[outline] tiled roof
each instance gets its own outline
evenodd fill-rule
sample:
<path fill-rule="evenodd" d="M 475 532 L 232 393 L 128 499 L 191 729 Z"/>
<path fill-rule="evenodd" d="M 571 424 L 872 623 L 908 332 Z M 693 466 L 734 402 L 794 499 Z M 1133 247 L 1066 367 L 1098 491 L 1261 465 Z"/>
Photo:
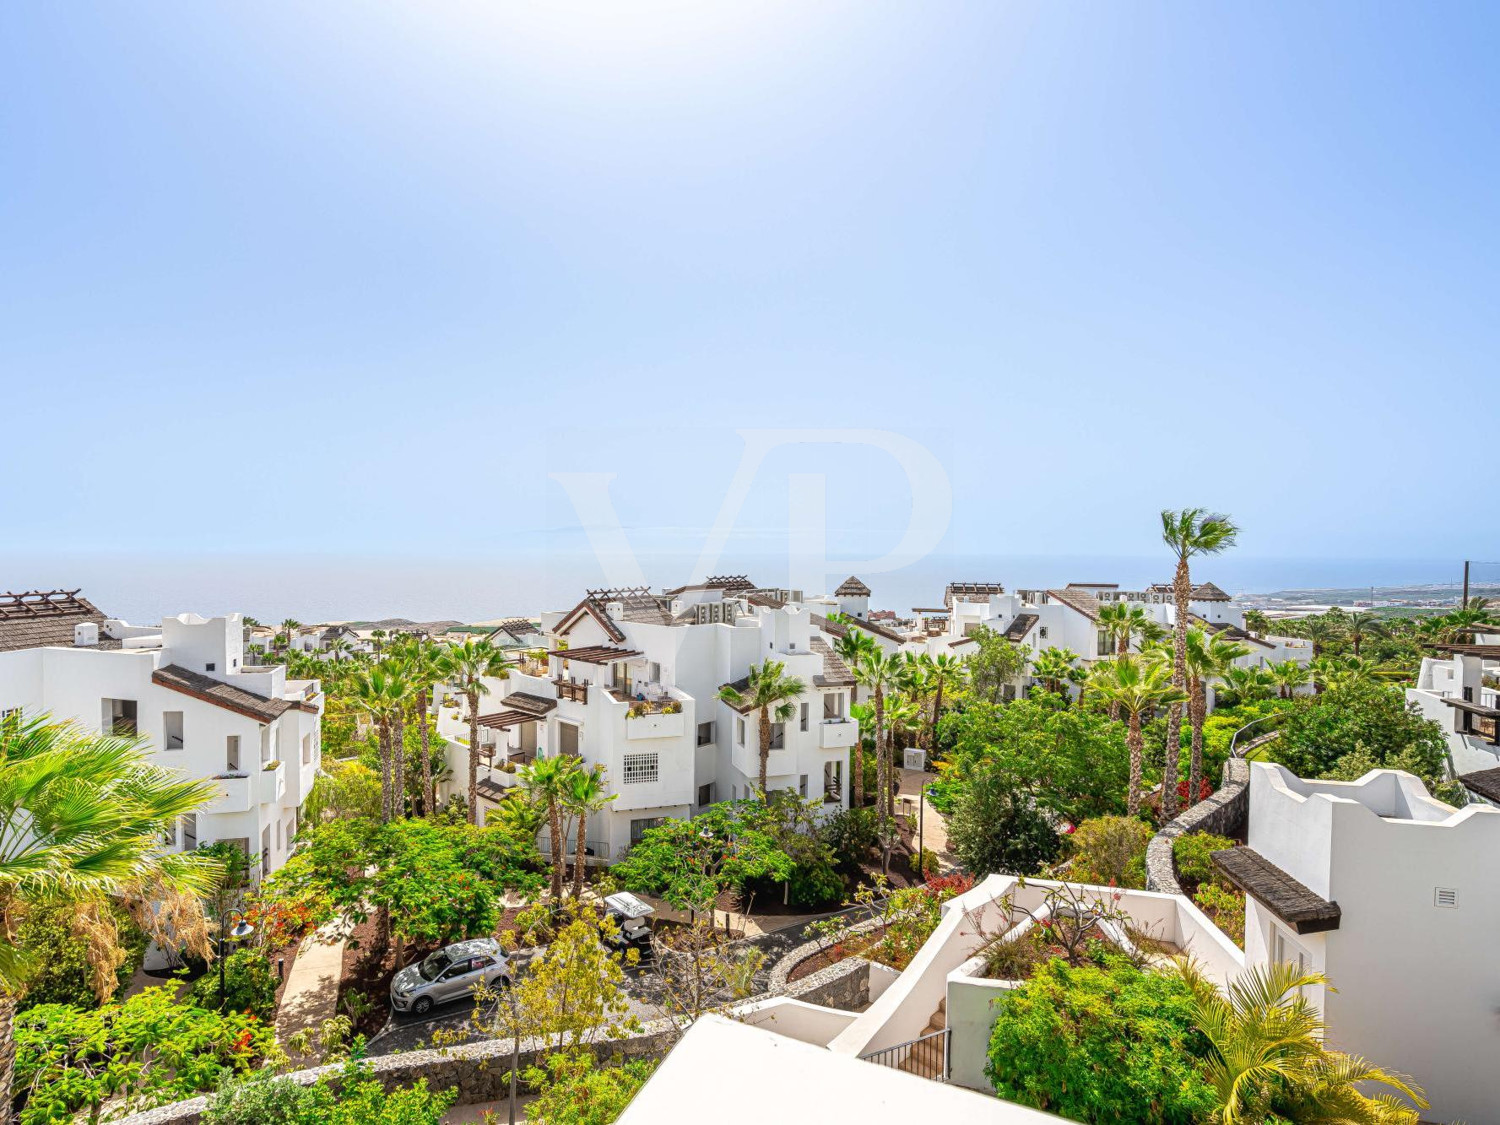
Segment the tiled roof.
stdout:
<path fill-rule="evenodd" d="M 0 651 L 12 651 L 40 647 L 74 645 L 74 627 L 81 623 L 91 622 L 102 627 L 106 616 L 76 591 L 32 592 L 0 594 Z M 105 637 L 101 634 L 97 648 L 119 648 L 119 642 Z"/>
<path fill-rule="evenodd" d="M 1240 643 L 1253 644 L 1269 649 L 1276 648 L 1274 644 L 1251 634 L 1239 627 L 1227 622 L 1210 622 L 1194 614 L 1189 614 L 1190 623 L 1205 629 L 1214 634 L 1221 634 L 1229 639 Z"/>
<path fill-rule="evenodd" d="M 1256 900 L 1301 935 L 1339 929 L 1341 911 L 1337 903 L 1326 900 L 1247 846 L 1213 852 L 1211 859 L 1236 887 Z"/>
<path fill-rule="evenodd" d="M 871 593 L 870 588 L 859 579 L 851 574 L 835 591 L 835 596 L 842 597 L 868 597 Z"/>
<path fill-rule="evenodd" d="M 591 598 L 586 597 L 560 621 L 555 631 L 559 635 L 565 635 L 586 615 L 593 617 L 610 638 L 617 642 L 624 642 L 625 634 L 600 603 Z"/>
<path fill-rule="evenodd" d="M 1190 598 L 1194 601 L 1219 601 L 1228 602 L 1232 600 L 1231 596 L 1209 581 L 1194 588 L 1191 593 Z"/>
<path fill-rule="evenodd" d="M 557 707 L 557 700 L 526 692 L 512 692 L 500 701 L 511 708 L 527 712 L 533 715 L 544 715 Z"/>
<path fill-rule="evenodd" d="M 664 590 L 663 593 L 670 596 L 692 591 L 719 590 L 730 592 L 740 592 L 756 589 L 756 584 L 745 575 L 729 575 L 711 576 L 701 582 Z"/>
<path fill-rule="evenodd" d="M 1097 620 L 1101 606 L 1097 598 L 1086 591 L 1075 589 L 1050 589 L 1045 591 L 1050 599 L 1068 606 L 1091 620 Z"/>
<path fill-rule="evenodd" d="M 1461 775 L 1457 778 L 1467 790 L 1487 800 L 1500 804 L 1500 768 L 1493 768 Z"/>
<path fill-rule="evenodd" d="M 1007 627 L 1002 634 L 1006 640 L 1017 643 L 1021 641 L 1039 621 L 1039 615 L 1030 613 L 1020 613 Z"/>
<path fill-rule="evenodd" d="M 898 643 L 905 643 L 907 637 L 876 623 L 864 620 L 854 620 L 848 625 L 830 620 L 818 614 L 810 614 L 810 620 L 814 626 L 833 636 L 841 638 L 846 635 L 849 628 L 856 628 Z"/>
<path fill-rule="evenodd" d="M 153 672 L 151 682 L 263 723 L 271 723 L 298 705 L 292 701 L 270 698 L 223 682 L 176 665 L 168 665 Z"/>
<path fill-rule="evenodd" d="M 620 618 L 625 621 L 634 623 L 668 625 L 674 624 L 669 602 L 664 599 L 659 599 L 654 596 L 637 596 L 621 602 Z"/>
<path fill-rule="evenodd" d="M 813 680 L 814 685 L 820 687 L 849 687 L 855 685 L 856 679 L 847 665 L 822 636 L 814 635 L 809 642 L 810 649 L 823 657 L 823 673 L 814 675 Z"/>

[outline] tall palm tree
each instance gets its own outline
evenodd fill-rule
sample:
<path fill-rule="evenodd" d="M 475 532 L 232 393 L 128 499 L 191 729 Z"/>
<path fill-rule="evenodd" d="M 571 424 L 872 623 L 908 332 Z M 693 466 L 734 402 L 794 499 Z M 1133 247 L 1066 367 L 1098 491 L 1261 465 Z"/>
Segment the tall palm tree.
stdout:
<path fill-rule="evenodd" d="M 1099 626 L 1114 638 L 1116 656 L 1128 655 L 1133 638 L 1144 637 L 1148 627 L 1157 627 L 1143 607 L 1137 604 L 1122 601 L 1105 604 L 1099 611 Z M 1118 705 L 1111 704 L 1110 719 L 1118 719 Z"/>
<path fill-rule="evenodd" d="M 586 833 L 588 816 L 605 810 L 618 794 L 609 793 L 603 766 L 597 764 L 589 768 L 575 768 L 565 779 L 562 795 L 563 810 L 576 818 L 575 859 L 573 877 L 573 896 L 581 899 L 586 857 Z"/>
<path fill-rule="evenodd" d="M 772 722 L 789 723 L 795 712 L 795 701 L 806 692 L 802 679 L 786 675 L 784 662 L 768 659 L 760 664 L 750 666 L 744 691 L 729 683 L 720 688 L 719 698 L 741 712 L 755 711 L 758 719 L 759 751 L 759 789 L 762 801 L 767 800 L 768 767 L 772 738 Z"/>
<path fill-rule="evenodd" d="M 29 978 L 44 951 L 24 949 L 15 944 L 16 929 L 27 903 L 57 897 L 74 900 L 116 896 L 144 887 L 153 896 L 188 893 L 195 897 L 209 891 L 222 872 L 220 864 L 195 853 L 165 853 L 160 849 L 163 832 L 218 798 L 213 781 L 185 780 L 177 771 L 155 767 L 140 741 L 90 733 L 42 718 L 0 724 L 0 1106 L 11 1107 L 15 1056 L 14 1017 Z"/>
<path fill-rule="evenodd" d="M 1142 728 L 1143 716 L 1158 708 L 1183 703 L 1186 693 L 1171 683 L 1169 667 L 1164 663 L 1128 655 L 1094 664 L 1091 685 L 1111 703 L 1117 703 L 1128 717 L 1127 742 L 1130 757 L 1127 811 L 1132 817 L 1139 812 L 1142 783 L 1143 737 Z M 1174 774 L 1164 776 L 1163 791 L 1172 790 L 1174 797 L 1177 780 Z"/>
<path fill-rule="evenodd" d="M 1338 618 L 1328 614 L 1321 614 L 1305 618 L 1298 622 L 1298 634 L 1313 642 L 1313 658 L 1322 657 L 1326 646 L 1339 640 L 1344 634 L 1343 627 Z"/>
<path fill-rule="evenodd" d="M 1253 966 L 1221 992 L 1194 963 L 1182 958 L 1175 969 L 1191 993 L 1193 1022 L 1209 1045 L 1205 1073 L 1220 1102 L 1212 1120 L 1221 1125 L 1247 1125 L 1270 1118 L 1299 1122 L 1366 1123 L 1385 1125 L 1416 1125 L 1420 1116 L 1399 1094 L 1420 1109 L 1428 1107 L 1422 1090 L 1404 1076 L 1379 1069 L 1360 1058 L 1329 1049 L 1324 1038 L 1324 1026 L 1311 1002 L 1302 995 L 1303 988 L 1327 985 L 1325 976 L 1284 962 Z M 1396 1093 L 1368 1094 L 1357 1085 L 1379 1084 Z"/>
<path fill-rule="evenodd" d="M 949 654 L 942 654 L 929 658 L 928 674 L 932 685 L 933 697 L 931 716 L 926 735 L 926 748 L 930 754 L 935 748 L 935 729 L 940 718 L 944 694 L 950 687 L 961 688 L 968 678 L 968 667 L 965 659 Z"/>
<path fill-rule="evenodd" d="M 1312 676 L 1306 664 L 1291 659 L 1269 665 L 1269 671 L 1277 687 L 1279 699 L 1291 699 L 1297 688 L 1306 685 Z"/>
<path fill-rule="evenodd" d="M 876 815 L 883 856 L 883 871 L 888 873 L 889 858 L 893 843 L 890 830 L 890 820 L 893 811 L 892 784 L 892 765 L 890 751 L 890 733 L 886 715 L 886 699 L 902 681 L 905 660 L 899 654 L 877 651 L 862 662 L 855 670 L 856 679 L 871 691 L 871 704 L 875 728 L 877 776 Z"/>
<path fill-rule="evenodd" d="M 1182 698 L 1169 705 L 1165 753 L 1165 776 L 1171 780 L 1163 789 L 1162 814 L 1165 819 L 1171 819 L 1176 814 L 1176 782 L 1180 749 L 1181 701 L 1186 698 L 1186 637 L 1192 588 L 1190 561 L 1195 557 L 1217 554 L 1233 546 L 1239 530 L 1229 517 L 1200 508 L 1187 508 L 1179 511 L 1163 510 L 1161 514 L 1162 539 L 1176 557 L 1173 590 L 1175 609 L 1172 684 Z"/>
<path fill-rule="evenodd" d="M 1215 678 L 1222 677 L 1234 662 L 1250 654 L 1248 646 L 1232 641 L 1219 634 L 1195 628 L 1188 631 L 1186 658 L 1189 697 L 1187 701 L 1190 730 L 1190 762 L 1187 795 L 1189 805 L 1197 801 L 1203 774 L 1203 730 L 1207 714 L 1207 687 Z"/>
<path fill-rule="evenodd" d="M 436 809 L 436 794 L 431 758 L 429 717 L 431 709 L 433 685 L 449 676 L 448 665 L 443 651 L 433 642 L 412 638 L 402 645 L 400 652 L 412 684 L 414 717 L 419 726 L 421 755 L 422 799 L 424 815 L 431 817 Z"/>
<path fill-rule="evenodd" d="M 1251 609 L 1244 612 L 1244 628 L 1256 636 L 1264 636 L 1270 625 L 1270 618 L 1261 610 Z"/>
<path fill-rule="evenodd" d="M 382 808 L 382 822 L 389 822 L 394 816 L 396 783 L 394 770 L 392 730 L 396 712 L 403 704 L 390 667 L 384 661 L 359 670 L 351 677 L 349 684 L 349 697 L 354 707 L 369 719 L 375 729 L 381 770 Z"/>
<path fill-rule="evenodd" d="M 282 631 L 283 643 L 283 648 L 290 649 L 295 638 L 296 633 L 301 627 L 301 623 L 292 618 L 288 617 L 282 622 L 280 627 Z"/>
<path fill-rule="evenodd" d="M 544 810 L 550 831 L 552 863 L 551 885 L 554 902 L 561 902 L 565 881 L 566 863 L 563 812 L 570 782 L 568 777 L 580 768 L 577 759 L 570 755 L 555 754 L 550 757 L 538 759 L 517 771 L 518 780 L 528 791 L 535 806 Z"/>
<path fill-rule="evenodd" d="M 870 656 L 880 651 L 879 645 L 871 633 L 855 628 L 848 628 L 844 635 L 838 638 L 833 646 L 836 652 L 846 665 L 852 670 Z M 857 685 L 854 690 L 856 694 L 851 696 L 851 703 L 857 702 Z"/>
<path fill-rule="evenodd" d="M 489 639 L 471 639 L 449 647 L 443 657 L 444 675 L 465 698 L 468 709 L 469 743 L 468 750 L 468 823 L 477 824 L 479 746 L 478 742 L 479 698 L 490 691 L 484 679 L 498 677 L 513 664 Z"/>
<path fill-rule="evenodd" d="M 1361 648 L 1364 640 L 1381 636 L 1385 633 L 1383 623 L 1371 613 L 1356 611 L 1348 614 L 1345 619 L 1344 626 L 1345 633 L 1352 646 L 1353 655 L 1358 658 L 1361 654 Z"/>

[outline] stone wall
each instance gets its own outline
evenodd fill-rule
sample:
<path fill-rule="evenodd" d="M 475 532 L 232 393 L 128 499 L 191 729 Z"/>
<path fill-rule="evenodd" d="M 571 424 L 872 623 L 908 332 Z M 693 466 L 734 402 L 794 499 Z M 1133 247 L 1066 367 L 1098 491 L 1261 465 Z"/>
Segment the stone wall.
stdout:
<path fill-rule="evenodd" d="M 1206 832 L 1228 836 L 1242 833 L 1248 819 L 1250 766 L 1244 758 L 1231 758 L 1225 763 L 1221 786 L 1214 794 L 1191 807 L 1160 829 L 1148 844 L 1146 860 L 1148 890 L 1181 895 L 1182 890 L 1177 880 L 1173 858 L 1173 841 L 1179 836 L 1193 832 Z"/>
<path fill-rule="evenodd" d="M 507 1098 L 513 1046 L 507 1042 L 488 1040 L 446 1048 L 377 1056 L 367 1061 L 373 1076 L 389 1089 L 410 1085 L 424 1077 L 434 1090 L 458 1089 L 457 1106 Z M 832 1008 L 857 1011 L 869 1003 L 869 964 L 861 959 L 847 959 L 796 982 L 777 993 Z M 601 1055 L 629 1058 L 658 1058 L 664 1056 L 679 1037 L 680 1028 L 665 1018 L 645 1025 L 635 1034 L 599 1044 Z M 207 1100 L 201 1097 L 172 1104 L 119 1119 L 120 1125 L 199 1125 Z M 309 1086 L 323 1076 L 337 1074 L 340 1066 L 325 1066 L 292 1072 L 288 1079 Z M 534 1040 L 521 1043 L 520 1068 L 524 1069 L 546 1052 L 544 1044 Z"/>

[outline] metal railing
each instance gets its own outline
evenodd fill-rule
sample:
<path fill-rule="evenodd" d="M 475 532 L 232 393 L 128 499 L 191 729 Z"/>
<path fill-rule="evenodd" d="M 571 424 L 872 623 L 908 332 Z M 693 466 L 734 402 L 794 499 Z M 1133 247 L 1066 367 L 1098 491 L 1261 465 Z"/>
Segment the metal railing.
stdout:
<path fill-rule="evenodd" d="M 944 1028 L 910 1041 L 859 1056 L 862 1060 L 897 1069 L 940 1082 L 947 1082 L 949 1069 L 949 1038 L 951 1029 Z"/>
<path fill-rule="evenodd" d="M 1282 718 L 1285 713 L 1277 711 L 1252 720 L 1236 730 L 1232 737 L 1228 755 L 1232 758 L 1243 756 L 1244 750 L 1238 747 L 1240 736 L 1253 727 L 1263 722 L 1270 720 Z M 1267 732 L 1273 734 L 1278 732 Z"/>
<path fill-rule="evenodd" d="M 554 681 L 557 691 L 557 698 L 584 704 L 587 703 L 589 685 L 584 682 L 576 682 L 560 679 Z"/>

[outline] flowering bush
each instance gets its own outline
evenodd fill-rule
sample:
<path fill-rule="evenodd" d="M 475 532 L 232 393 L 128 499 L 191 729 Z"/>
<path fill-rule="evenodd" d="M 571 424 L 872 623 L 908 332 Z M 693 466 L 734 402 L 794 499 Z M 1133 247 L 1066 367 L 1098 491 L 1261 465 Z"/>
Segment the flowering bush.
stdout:
<path fill-rule="evenodd" d="M 1205 777 L 1200 779 L 1199 793 L 1195 799 L 1189 801 L 1189 782 L 1185 779 L 1178 783 L 1178 809 L 1184 809 L 1205 799 L 1212 795 L 1215 790 L 1213 784 Z"/>

